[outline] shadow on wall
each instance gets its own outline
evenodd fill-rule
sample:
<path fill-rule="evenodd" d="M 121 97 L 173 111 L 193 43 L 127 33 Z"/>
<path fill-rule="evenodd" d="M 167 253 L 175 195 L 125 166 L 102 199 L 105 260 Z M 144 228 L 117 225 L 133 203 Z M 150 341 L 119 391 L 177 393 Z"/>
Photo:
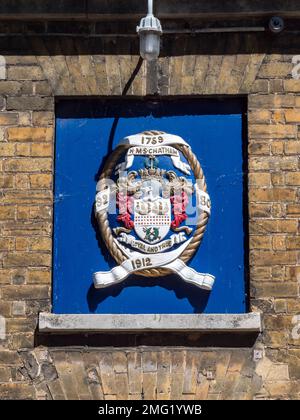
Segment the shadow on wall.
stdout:
<path fill-rule="evenodd" d="M 87 294 L 87 299 L 90 312 L 95 313 L 98 306 L 108 298 L 111 297 L 116 297 L 120 295 L 125 288 L 136 287 L 160 287 L 175 293 L 177 299 L 182 299 L 186 298 L 194 309 L 194 313 L 202 313 L 206 307 L 210 292 L 188 284 L 182 280 L 179 276 L 172 274 L 173 275 L 157 278 L 153 278 L 141 277 L 133 275 L 121 283 L 104 289 L 95 289 L 92 284 Z M 143 308 L 140 308 L 141 312 L 143 312 Z"/>

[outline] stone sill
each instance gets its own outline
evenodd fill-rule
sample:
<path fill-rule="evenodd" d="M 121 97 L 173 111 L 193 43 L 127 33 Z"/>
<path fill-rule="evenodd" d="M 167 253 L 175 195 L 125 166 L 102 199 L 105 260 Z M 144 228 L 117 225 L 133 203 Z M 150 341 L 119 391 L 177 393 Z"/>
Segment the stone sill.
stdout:
<path fill-rule="evenodd" d="M 262 331 L 261 317 L 261 313 L 233 314 L 132 314 L 62 314 L 40 313 L 38 326 L 41 333 L 73 333 L 134 332 L 204 332 L 208 333 L 225 332 L 258 333 Z"/>

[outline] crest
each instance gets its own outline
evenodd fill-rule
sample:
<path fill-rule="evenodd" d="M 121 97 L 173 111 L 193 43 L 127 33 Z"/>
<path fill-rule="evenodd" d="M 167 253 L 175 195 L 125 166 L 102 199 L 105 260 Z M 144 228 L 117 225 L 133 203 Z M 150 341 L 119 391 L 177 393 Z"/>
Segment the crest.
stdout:
<path fill-rule="evenodd" d="M 166 237 L 170 229 L 171 223 L 171 203 L 169 199 L 157 197 L 152 200 L 147 201 L 145 199 L 136 199 L 134 202 L 134 228 L 136 233 L 140 238 L 148 243 L 153 244 L 158 242 Z"/>
<path fill-rule="evenodd" d="M 156 131 L 150 131 L 127 137 L 123 139 L 107 161 L 98 183 L 95 205 L 95 212 L 101 234 L 109 251 L 119 265 L 108 272 L 98 272 L 94 274 L 95 287 L 100 288 L 115 284 L 125 279 L 129 274 L 134 273 L 144 276 L 157 277 L 173 272 L 180 275 L 182 279 L 199 287 L 210 290 L 214 281 L 213 275 L 199 273 L 186 265 L 200 245 L 210 214 L 210 201 L 203 172 L 199 162 L 188 144 L 179 136 Z"/>

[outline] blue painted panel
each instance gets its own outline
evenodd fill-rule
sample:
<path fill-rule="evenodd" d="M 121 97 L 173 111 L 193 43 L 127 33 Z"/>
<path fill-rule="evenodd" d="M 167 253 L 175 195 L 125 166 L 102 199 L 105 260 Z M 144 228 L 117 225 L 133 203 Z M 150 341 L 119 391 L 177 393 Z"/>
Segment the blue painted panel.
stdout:
<path fill-rule="evenodd" d="M 220 101 L 199 99 L 152 102 L 123 99 L 119 101 L 62 101 L 57 105 L 56 138 L 54 226 L 53 309 L 55 313 L 240 313 L 246 312 L 245 293 L 245 241 L 243 189 L 243 102 L 237 99 Z M 212 202 L 212 214 L 201 246 L 189 265 L 199 271 L 213 274 L 217 277 L 212 292 L 206 292 L 184 282 L 175 275 L 154 279 L 133 275 L 121 284 L 102 290 L 94 290 L 92 276 L 95 271 L 106 271 L 115 265 L 100 238 L 93 214 L 96 184 L 104 162 L 118 142 L 125 136 L 151 129 L 165 131 L 180 136 L 190 143 L 203 168 Z"/>

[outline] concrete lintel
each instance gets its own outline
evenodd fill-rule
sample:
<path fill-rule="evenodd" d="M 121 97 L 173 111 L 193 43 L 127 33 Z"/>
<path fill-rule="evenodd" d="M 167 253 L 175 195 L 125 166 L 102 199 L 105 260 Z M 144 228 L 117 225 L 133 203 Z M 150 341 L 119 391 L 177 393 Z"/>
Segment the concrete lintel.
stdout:
<path fill-rule="evenodd" d="M 78 333 L 82 332 L 91 333 L 116 331 L 121 332 L 173 331 L 186 332 L 196 331 L 199 332 L 261 332 L 261 317 L 260 313 L 237 314 L 137 314 L 62 314 L 40 313 L 39 318 L 39 331 L 47 333 Z"/>

